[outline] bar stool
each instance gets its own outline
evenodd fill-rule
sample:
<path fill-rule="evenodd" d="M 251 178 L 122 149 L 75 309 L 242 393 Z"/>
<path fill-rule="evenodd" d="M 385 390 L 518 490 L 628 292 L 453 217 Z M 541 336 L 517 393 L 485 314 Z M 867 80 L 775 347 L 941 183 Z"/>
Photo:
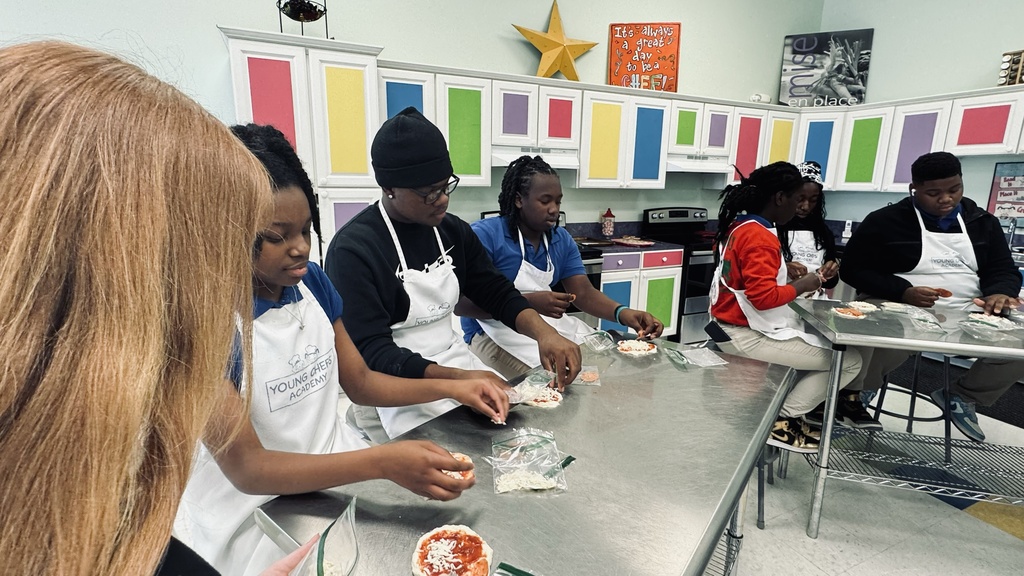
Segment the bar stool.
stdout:
<path fill-rule="evenodd" d="M 957 355 L 949 354 L 943 354 L 943 388 L 947 406 L 939 406 L 942 413 L 936 417 L 925 417 L 915 416 L 916 401 L 920 397 L 932 402 L 930 397 L 918 391 L 918 383 L 922 353 L 918 352 L 915 356 L 913 374 L 910 392 L 894 389 L 894 391 L 910 394 L 910 403 L 907 415 L 884 410 L 882 407 L 888 386 L 888 373 L 883 379 L 883 383 L 879 390 L 876 403 L 874 416 L 877 420 L 880 413 L 907 421 L 906 433 L 912 433 L 914 422 L 931 422 L 944 420 L 944 450 L 945 462 L 949 463 L 951 459 L 951 419 L 949 415 L 949 371 L 951 360 Z"/>

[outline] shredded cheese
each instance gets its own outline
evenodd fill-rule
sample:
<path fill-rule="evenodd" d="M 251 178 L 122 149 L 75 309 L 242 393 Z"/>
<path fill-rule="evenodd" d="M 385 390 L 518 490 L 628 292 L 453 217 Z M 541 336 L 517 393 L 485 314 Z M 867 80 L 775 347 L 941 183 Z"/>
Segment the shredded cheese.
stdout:
<path fill-rule="evenodd" d="M 640 356 L 649 354 L 653 354 L 656 350 L 656 346 L 649 342 L 645 342 L 637 340 L 623 340 L 618 343 L 617 347 L 619 351 L 625 354 Z"/>
<path fill-rule="evenodd" d="M 495 481 L 495 488 L 497 493 L 503 493 L 518 490 L 547 490 L 555 487 L 556 483 L 554 479 L 548 478 L 537 472 L 526 470 L 516 470 L 498 476 Z"/>
<path fill-rule="evenodd" d="M 969 320 L 975 322 L 994 328 L 1001 330 L 1011 330 L 1016 327 L 1013 322 L 1003 317 L 980 313 L 971 313 L 969 316 Z"/>
<path fill-rule="evenodd" d="M 427 548 L 427 555 L 424 562 L 428 564 L 433 572 L 445 574 L 455 572 L 461 568 L 461 561 L 453 555 L 457 542 L 451 539 L 442 538 L 428 543 Z"/>
<path fill-rule="evenodd" d="M 862 301 L 851 301 L 847 302 L 847 306 L 854 309 L 858 310 L 862 312 L 873 312 L 878 310 L 878 307 L 871 303 Z"/>

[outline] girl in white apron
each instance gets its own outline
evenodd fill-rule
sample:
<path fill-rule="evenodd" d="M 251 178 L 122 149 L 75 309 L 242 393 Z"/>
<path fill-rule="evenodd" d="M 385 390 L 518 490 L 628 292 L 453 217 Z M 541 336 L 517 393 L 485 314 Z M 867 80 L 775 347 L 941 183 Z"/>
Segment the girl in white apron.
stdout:
<path fill-rule="evenodd" d="M 817 290 L 821 283 L 820 276 L 810 273 L 787 284 L 787 272 L 774 227 L 775 222 L 785 223 L 794 216 L 799 205 L 809 203 L 799 171 L 791 164 L 779 162 L 756 170 L 738 185 L 724 190 L 716 241 L 719 260 L 709 296 L 711 317 L 715 320 L 709 330 L 724 351 L 772 363 L 791 366 L 802 373 L 787 397 L 768 443 L 784 449 L 807 453 L 816 452 L 819 431 L 800 419 L 824 400 L 832 354 L 828 342 L 815 334 L 809 333 L 796 313 L 787 305 L 800 294 Z M 846 385 L 857 375 L 861 366 L 860 354 L 851 348 L 844 357 L 841 384 Z"/>
<path fill-rule="evenodd" d="M 802 295 L 807 298 L 828 299 L 826 290 L 836 287 L 839 280 L 839 266 L 834 235 L 825 222 L 825 202 L 820 164 L 810 160 L 797 166 L 803 178 L 805 192 L 811 195 L 809 203 L 800 207 L 792 220 L 777 227 L 789 278 L 794 279 L 804 274 L 820 273 L 824 280 L 822 287 L 815 291 Z"/>
<path fill-rule="evenodd" d="M 199 445 L 195 465 L 181 502 L 175 528 L 183 540 L 224 575 L 257 574 L 285 555 L 254 523 L 253 511 L 279 493 L 307 492 L 370 478 L 357 467 L 371 459 L 379 461 L 389 479 L 422 495 L 450 500 L 472 484 L 464 481 L 450 483 L 442 471 L 460 465 L 446 450 L 429 443 L 409 443 L 406 448 L 421 454 L 381 447 L 373 448 L 339 416 L 350 404 L 339 382 L 361 358 L 348 338 L 338 338 L 342 303 L 325 273 L 316 265 L 308 262 L 311 226 L 319 233 L 317 206 L 311 185 L 285 137 L 273 127 L 235 126 L 233 130 L 268 169 L 275 184 L 275 211 L 271 226 L 257 239 L 254 278 L 256 306 L 253 330 L 251 382 L 235 376 L 235 384 L 252 396 L 247 414 L 240 395 L 233 390 L 226 392 L 225 404 L 215 415 L 207 445 Z M 434 480 L 410 482 L 411 455 L 418 460 L 427 455 Z M 371 373 L 373 381 L 398 378 Z M 224 433 L 240 425 L 237 437 Z M 346 359 L 347 366 L 339 367 L 339 356 Z M 336 342 L 346 342 L 339 355 Z M 242 493 L 237 484 L 256 494 Z"/>
<path fill-rule="evenodd" d="M 577 247 L 568 232 L 557 226 L 560 206 L 563 195 L 558 175 L 540 156 L 533 157 L 525 155 L 512 162 L 506 172 L 499 197 L 500 218 L 482 220 L 473 224 L 474 230 L 498 267 L 529 300 L 551 294 L 551 287 L 558 279 L 574 297 L 572 301 L 580 310 L 601 318 L 620 321 L 649 339 L 659 336 L 663 330 L 663 323 L 648 313 L 623 307 L 595 288 L 585 274 Z M 493 319 L 479 319 L 479 329 L 496 345 L 522 363 L 522 369 L 539 366 L 541 362 L 535 342 Z M 556 329 L 562 336 L 579 344 L 595 328 L 564 312 L 569 303 L 566 297 L 554 317 L 535 305 L 544 321 Z M 545 262 L 544 269 L 532 264 L 527 257 L 527 246 L 523 238 L 528 238 L 537 255 L 543 250 Z M 513 267 L 508 247 L 513 243 L 518 244 L 518 266 Z M 475 331 L 476 324 L 464 321 L 463 327 Z M 556 253 L 551 250 L 556 241 L 562 249 Z M 552 259 L 553 253 L 560 259 L 557 267 Z M 568 270 L 576 270 L 578 274 L 568 274 Z M 557 270 L 561 278 L 554 278 Z M 480 351 L 475 342 L 474 351 Z"/>

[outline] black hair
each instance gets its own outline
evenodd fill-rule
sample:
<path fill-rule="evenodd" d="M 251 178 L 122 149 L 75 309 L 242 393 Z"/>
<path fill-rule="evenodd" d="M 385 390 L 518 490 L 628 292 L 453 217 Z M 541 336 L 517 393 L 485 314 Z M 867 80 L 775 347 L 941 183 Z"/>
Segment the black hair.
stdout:
<path fill-rule="evenodd" d="M 308 176 L 294 149 L 282 132 L 272 126 L 251 124 L 231 126 L 233 133 L 265 167 L 270 177 L 275 192 L 283 188 L 294 186 L 301 189 L 309 205 L 312 221 L 312 227 L 317 236 L 322 261 L 323 236 L 321 231 L 318 199 Z M 257 237 L 254 246 L 254 255 L 258 255 L 262 245 L 263 237 Z"/>
<path fill-rule="evenodd" d="M 962 176 L 961 164 L 957 157 L 948 152 L 941 151 L 925 154 L 916 159 L 911 166 L 912 182 L 918 184 L 926 181 L 943 179 L 958 175 Z"/>
<path fill-rule="evenodd" d="M 519 210 L 516 206 L 516 196 L 525 198 L 528 194 L 532 184 L 532 177 L 537 174 L 558 175 L 555 170 L 539 156 L 523 155 L 510 163 L 502 180 L 500 192 L 498 198 L 500 215 L 508 217 L 509 231 L 513 238 L 518 238 L 519 230 Z"/>
<path fill-rule="evenodd" d="M 758 214 L 763 210 L 776 193 L 782 192 L 784 196 L 789 196 L 798 191 L 803 186 L 803 180 L 799 171 L 795 166 L 787 162 L 781 161 L 755 169 L 747 178 L 741 175 L 739 184 L 727 186 L 719 195 L 721 202 L 718 226 L 715 239 L 716 245 L 723 246 L 728 237 L 731 225 L 740 213 Z"/>
<path fill-rule="evenodd" d="M 805 175 L 802 182 L 816 184 L 820 190 L 816 206 L 812 207 L 808 215 L 800 220 L 800 229 L 812 230 L 816 248 L 821 249 L 825 247 L 825 235 L 833 235 L 825 221 L 826 213 L 823 185 Z M 777 230 L 785 261 L 792 261 L 792 256 L 789 241 L 789 229 L 795 229 L 796 217 L 794 221 L 778 226 Z M 816 162 L 808 162 L 816 166 Z"/>

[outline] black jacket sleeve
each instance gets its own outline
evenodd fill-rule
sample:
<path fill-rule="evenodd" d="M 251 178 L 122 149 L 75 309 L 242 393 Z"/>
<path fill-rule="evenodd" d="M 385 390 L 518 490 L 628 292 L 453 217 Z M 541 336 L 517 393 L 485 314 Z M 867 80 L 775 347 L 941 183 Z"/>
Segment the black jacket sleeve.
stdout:
<path fill-rule="evenodd" d="M 981 213 L 977 218 L 967 222 L 968 231 L 972 239 L 979 265 L 979 280 L 982 297 L 1000 294 L 1015 297 L 1020 293 L 1022 282 L 1021 274 L 1012 258 L 1012 254 L 998 219 L 994 216 L 978 209 Z"/>
<path fill-rule="evenodd" d="M 847 243 L 840 272 L 841 278 L 861 294 L 901 303 L 904 291 L 912 286 L 909 282 L 895 275 L 898 272 L 907 272 L 913 269 L 920 257 L 921 247 L 919 228 L 908 203 L 909 210 L 901 210 L 900 204 L 905 201 L 871 212 L 858 226 Z"/>
<path fill-rule="evenodd" d="M 195 552 L 176 539 L 172 538 L 156 572 L 156 576 L 219 576 L 219 573 Z"/>
<path fill-rule="evenodd" d="M 508 279 L 494 265 L 488 253 L 471 227 L 463 221 L 458 220 L 460 233 L 465 252 L 466 273 L 460 276 L 460 284 L 463 294 L 475 304 L 512 329 L 516 330 L 515 322 L 518 314 L 530 306 L 528 302 Z"/>

